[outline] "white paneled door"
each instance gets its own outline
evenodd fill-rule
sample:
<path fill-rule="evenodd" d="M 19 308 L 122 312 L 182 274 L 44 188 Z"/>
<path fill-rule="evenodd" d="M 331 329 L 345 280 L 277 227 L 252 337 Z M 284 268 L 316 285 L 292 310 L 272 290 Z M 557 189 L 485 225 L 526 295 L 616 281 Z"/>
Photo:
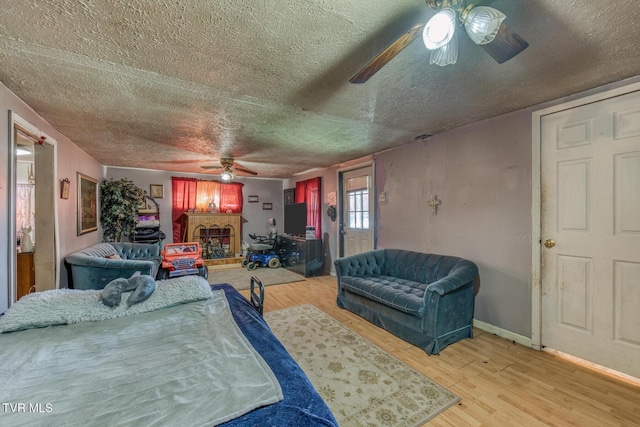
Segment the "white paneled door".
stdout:
<path fill-rule="evenodd" d="M 640 92 L 634 92 L 542 117 L 541 138 L 541 221 L 542 340 L 543 345 L 636 377 L 640 377 Z"/>
<path fill-rule="evenodd" d="M 342 173 L 342 204 L 343 208 L 341 229 L 343 248 L 343 256 L 353 255 L 374 249 L 373 234 L 374 221 L 373 198 L 373 180 L 372 167 L 368 166 Z"/>

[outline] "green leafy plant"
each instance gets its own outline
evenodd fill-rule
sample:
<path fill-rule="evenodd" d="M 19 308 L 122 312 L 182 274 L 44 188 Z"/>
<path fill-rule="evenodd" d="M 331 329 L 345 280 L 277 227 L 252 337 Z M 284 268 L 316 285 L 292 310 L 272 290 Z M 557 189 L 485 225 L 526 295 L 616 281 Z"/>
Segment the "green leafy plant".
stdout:
<path fill-rule="evenodd" d="M 100 186 L 100 206 L 101 214 L 100 219 L 103 230 L 103 241 L 115 241 L 119 242 L 123 241 L 124 236 L 133 234 L 137 221 L 137 210 L 139 205 L 144 202 L 146 192 L 142 189 L 134 185 L 132 181 L 127 178 L 117 180 L 109 180 L 103 179 Z"/>

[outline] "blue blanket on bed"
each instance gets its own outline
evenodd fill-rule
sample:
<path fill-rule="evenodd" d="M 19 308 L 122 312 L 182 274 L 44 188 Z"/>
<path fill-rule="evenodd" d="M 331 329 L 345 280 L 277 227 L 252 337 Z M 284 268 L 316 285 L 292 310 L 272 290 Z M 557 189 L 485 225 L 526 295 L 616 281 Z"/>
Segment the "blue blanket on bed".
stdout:
<path fill-rule="evenodd" d="M 312 426 L 338 426 L 337 422 L 324 402 L 299 366 L 275 337 L 263 319 L 247 300 L 230 285 L 211 285 L 212 290 L 220 289 L 224 290 L 232 312 L 237 323 L 243 333 L 266 362 L 278 379 L 284 396 L 283 400 L 275 404 L 257 409 L 243 416 L 221 425 L 224 426 L 268 426 L 289 427 Z"/>

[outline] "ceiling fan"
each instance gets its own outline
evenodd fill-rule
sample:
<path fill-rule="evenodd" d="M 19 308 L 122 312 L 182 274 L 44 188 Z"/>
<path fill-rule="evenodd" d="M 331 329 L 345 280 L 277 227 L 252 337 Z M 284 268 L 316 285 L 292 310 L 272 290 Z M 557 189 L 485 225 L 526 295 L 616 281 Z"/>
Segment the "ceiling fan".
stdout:
<path fill-rule="evenodd" d="M 404 33 L 350 79 L 350 83 L 359 84 L 364 83 L 421 34 L 426 48 L 430 50 L 430 63 L 442 66 L 453 64 L 457 61 L 458 47 L 457 35 L 455 31 L 457 21 L 464 29 L 473 42 L 481 47 L 499 63 L 509 60 L 527 48 L 529 44 L 521 37 L 504 24 L 505 15 L 498 10 L 487 6 L 478 6 L 472 3 L 467 4 L 467 0 L 425 0 L 428 6 L 439 11 L 427 22 L 415 25 L 408 31 Z"/>
<path fill-rule="evenodd" d="M 220 166 L 206 165 L 200 166 L 204 169 L 210 170 L 217 169 L 222 170 L 221 175 L 221 179 L 224 181 L 229 181 L 236 177 L 236 172 L 239 172 L 255 176 L 257 175 L 257 172 L 241 167 L 236 166 L 233 158 L 229 157 L 224 157 L 220 159 Z"/>

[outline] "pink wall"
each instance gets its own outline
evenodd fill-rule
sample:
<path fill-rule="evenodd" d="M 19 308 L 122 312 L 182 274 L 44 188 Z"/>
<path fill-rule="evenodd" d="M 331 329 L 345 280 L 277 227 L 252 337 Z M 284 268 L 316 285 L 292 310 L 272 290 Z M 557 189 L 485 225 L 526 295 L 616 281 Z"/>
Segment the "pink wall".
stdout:
<path fill-rule="evenodd" d="M 0 110 L 5 119 L 0 121 L 0 170 L 6 171 L 0 175 L 0 198 L 3 206 L 7 206 L 8 194 L 7 189 L 8 177 L 6 172 L 9 168 L 8 148 L 9 144 L 9 126 L 8 121 L 9 111 L 12 111 L 50 137 L 57 141 L 57 154 L 58 182 L 64 178 L 71 180 L 70 197 L 67 201 L 56 197 L 58 205 L 60 240 L 60 258 L 76 250 L 93 244 L 101 240 L 100 230 L 81 236 L 76 236 L 76 172 L 81 172 L 100 180 L 103 175 L 103 166 L 81 150 L 71 141 L 50 125 L 40 116 L 2 84 L 0 84 Z M 0 259 L 8 259 L 8 250 L 15 246 L 12 238 L 10 243 L 7 232 L 8 226 L 8 216 L 7 209 L 0 209 L 0 229 L 6 230 L 0 234 Z M 0 266 L 0 313 L 5 311 L 8 305 L 8 264 L 3 262 Z M 66 273 L 61 263 L 61 283 L 66 284 Z"/>

